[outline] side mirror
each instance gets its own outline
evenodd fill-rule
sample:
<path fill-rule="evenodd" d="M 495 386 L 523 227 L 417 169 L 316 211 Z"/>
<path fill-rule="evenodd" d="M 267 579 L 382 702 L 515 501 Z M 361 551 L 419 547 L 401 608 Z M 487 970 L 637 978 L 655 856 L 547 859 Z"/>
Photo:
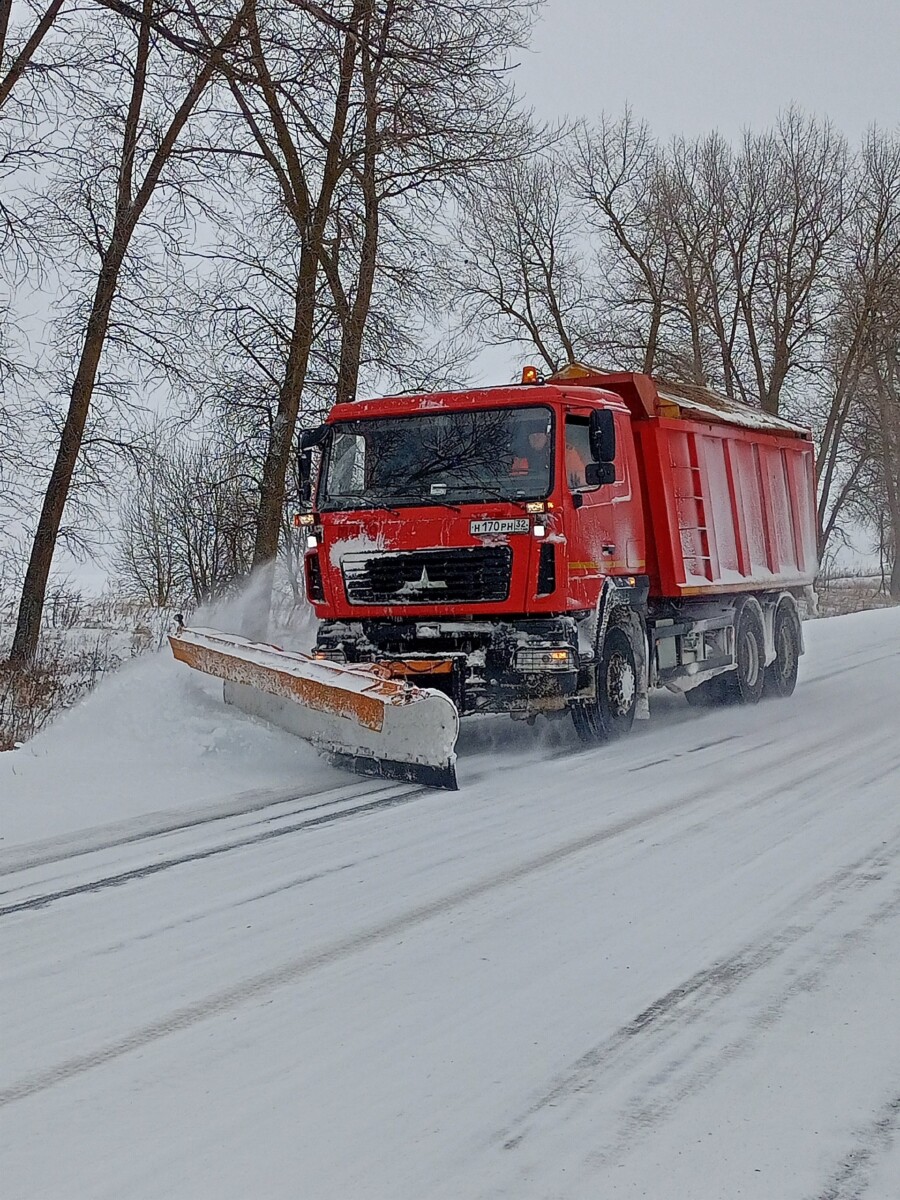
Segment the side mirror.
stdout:
<path fill-rule="evenodd" d="M 615 466 L 613 462 L 604 461 L 587 463 L 585 467 L 585 478 L 587 486 L 594 487 L 614 483 L 616 479 Z"/>
<path fill-rule="evenodd" d="M 310 505 L 312 488 L 311 483 L 311 451 L 301 449 L 297 459 L 298 493 L 299 500 L 302 507 L 306 508 Z"/>
<path fill-rule="evenodd" d="M 596 410 L 591 413 L 589 430 L 591 451 L 596 461 L 600 463 L 613 463 L 616 453 L 616 434 L 613 411 L 608 410 Z"/>
<path fill-rule="evenodd" d="M 323 443 L 328 432 L 328 426 L 323 424 L 311 429 L 301 430 L 298 439 L 298 449 L 301 453 L 305 450 L 309 450 L 321 445 Z"/>
<path fill-rule="evenodd" d="M 323 445 L 330 428 L 324 424 L 312 429 L 301 430 L 298 437 L 297 471 L 298 495 L 301 506 L 306 508 L 310 505 L 312 497 L 312 450 Z"/>

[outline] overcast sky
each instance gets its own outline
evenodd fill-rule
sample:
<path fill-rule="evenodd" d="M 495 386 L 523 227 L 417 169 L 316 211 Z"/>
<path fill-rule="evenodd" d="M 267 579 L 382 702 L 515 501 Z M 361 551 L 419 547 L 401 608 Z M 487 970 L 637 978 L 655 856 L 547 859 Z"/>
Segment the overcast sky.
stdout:
<path fill-rule="evenodd" d="M 744 0 L 547 0 L 535 28 L 531 50 L 522 56 L 515 76 L 518 93 L 544 119 L 596 117 L 604 110 L 617 116 L 627 103 L 662 138 L 705 133 L 715 128 L 734 141 L 747 126 L 759 130 L 773 123 L 779 112 L 794 101 L 810 113 L 826 116 L 855 143 L 872 123 L 895 130 L 900 122 L 900 0 Z M 492 383 L 517 375 L 526 352 L 507 347 L 485 349 L 472 366 L 477 382 Z"/>
<path fill-rule="evenodd" d="M 672 0 L 547 0 L 534 32 L 532 52 L 524 56 L 518 76 L 520 90 L 542 117 L 594 116 L 604 109 L 617 114 L 626 102 L 662 136 L 700 133 L 716 127 L 733 139 L 748 125 L 758 129 L 771 123 L 780 109 L 795 101 L 808 111 L 827 116 L 854 141 L 874 122 L 894 129 L 900 120 L 900 0 Z"/>

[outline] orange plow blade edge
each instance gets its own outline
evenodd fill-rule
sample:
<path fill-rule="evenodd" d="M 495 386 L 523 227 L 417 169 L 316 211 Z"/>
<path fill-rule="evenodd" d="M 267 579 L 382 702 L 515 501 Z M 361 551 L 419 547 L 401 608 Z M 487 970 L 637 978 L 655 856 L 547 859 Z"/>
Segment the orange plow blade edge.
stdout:
<path fill-rule="evenodd" d="M 268 721 L 308 741 L 339 765 L 363 774 L 410 781 L 453 790 L 457 788 L 454 750 L 459 728 L 459 716 L 453 702 L 441 692 L 416 687 L 400 681 L 376 666 L 344 665 L 211 630 L 180 627 L 168 638 L 175 658 L 197 670 L 224 680 L 224 700 L 245 712 Z"/>

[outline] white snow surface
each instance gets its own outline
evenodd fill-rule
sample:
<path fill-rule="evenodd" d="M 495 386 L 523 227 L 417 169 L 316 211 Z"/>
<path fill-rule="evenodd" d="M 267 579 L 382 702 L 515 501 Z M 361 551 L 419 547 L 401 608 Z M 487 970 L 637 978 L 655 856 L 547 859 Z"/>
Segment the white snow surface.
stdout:
<path fill-rule="evenodd" d="M 0 1194 L 4 1200 L 293 1197 L 300 1200 L 645 1197 L 663 1200 L 896 1200 L 900 1192 L 900 609 L 808 623 L 800 683 L 793 699 L 703 713 L 670 696 L 653 697 L 651 719 L 620 744 L 579 752 L 566 724 L 529 729 L 501 719 L 463 724 L 459 793 L 438 793 L 333 773 L 290 738 L 217 706 L 192 675 L 160 659 L 125 671 L 26 750 L 0 756 L 0 1014 Z"/>
<path fill-rule="evenodd" d="M 37 737 L 15 752 L 0 754 L 0 855 L 11 846 L 44 838 L 87 833 L 90 828 L 118 821 L 127 830 L 135 818 L 144 818 L 147 825 L 171 823 L 172 810 L 185 810 L 233 798 L 242 807 L 246 790 L 281 788 L 294 795 L 299 788 L 324 786 L 341 775 L 329 769 L 310 747 L 261 723 L 239 718 L 222 704 L 222 682 L 201 675 L 174 661 L 167 646 L 165 650 L 136 660 L 104 680 L 101 686 Z"/>

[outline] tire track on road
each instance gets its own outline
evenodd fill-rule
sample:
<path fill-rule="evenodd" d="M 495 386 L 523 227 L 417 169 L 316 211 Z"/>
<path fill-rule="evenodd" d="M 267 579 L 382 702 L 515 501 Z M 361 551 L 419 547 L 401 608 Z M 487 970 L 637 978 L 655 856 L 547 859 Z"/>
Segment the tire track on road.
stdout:
<path fill-rule="evenodd" d="M 413 788 L 397 796 L 387 797 L 333 813 L 328 813 L 276 829 L 248 835 L 213 847 L 208 847 L 51 891 L 0 906 L 0 918 L 24 912 L 39 911 L 58 901 L 81 895 L 95 894 L 106 889 L 146 878 L 194 861 L 202 861 L 235 850 L 266 842 L 310 828 L 333 823 L 344 818 L 394 807 L 427 794 L 429 789 Z M 671 808 L 667 806 L 663 815 L 677 807 L 703 802 L 717 790 L 712 788 L 707 794 L 693 792 L 679 798 Z M 766 771 L 777 771 L 797 757 L 792 750 L 782 756 L 768 760 Z M 753 806 L 771 799 L 773 792 L 767 791 L 753 797 L 748 803 Z M 815 751 L 832 742 L 829 737 L 811 748 Z M 734 756 L 752 752 L 753 747 L 746 747 Z M 701 829 L 714 816 L 696 824 Z M 710 743 L 696 749 L 709 748 Z M 318 805 L 304 811 L 314 811 Z"/>
<path fill-rule="evenodd" d="M 0 1090 L 0 1107 L 16 1102 L 200 1022 L 243 1005 L 272 990 L 298 981 L 313 972 L 391 939 L 467 903 L 514 884 L 594 848 L 691 806 L 698 806 L 721 793 L 718 784 L 699 793 L 685 794 L 570 840 L 510 868 L 461 887 L 394 918 L 351 935 L 244 980 L 179 1009 L 95 1051 L 82 1054 Z M 772 760 L 759 773 L 760 780 L 771 771 L 778 772 L 787 762 L 796 760 L 796 748 L 782 758 Z M 269 831 L 264 836 L 267 841 L 283 831 Z M 771 790 L 776 792 L 786 785 L 782 782 Z M 807 774 L 811 778 L 816 772 L 816 768 Z"/>
<path fill-rule="evenodd" d="M 40 867 L 69 861 L 73 859 L 170 834 L 201 827 L 221 821 L 246 816 L 301 799 L 311 801 L 330 796 L 332 792 L 346 792 L 354 785 L 341 782 L 301 797 L 294 788 L 242 793 L 229 799 L 186 811 L 182 809 L 169 813 L 154 813 L 126 821 L 0 850 L 0 878 Z M 326 804 L 335 804 L 346 798 L 338 796 L 322 801 Z"/>
<path fill-rule="evenodd" d="M 140 866 L 51 890 L 0 906 L 0 919 L 24 912 L 39 911 L 58 901 L 81 895 L 95 894 L 103 890 L 147 878 L 191 862 L 206 860 L 231 851 L 253 846 L 308 829 L 315 828 L 348 818 L 388 809 L 434 793 L 432 789 L 415 786 L 397 794 L 377 799 L 383 788 L 365 792 L 363 796 L 377 796 L 374 800 L 271 829 L 242 836 L 212 847 L 204 847 Z M 711 789 L 701 793 L 692 791 L 661 810 L 663 816 L 678 807 L 703 802 L 718 790 Z M 262 820 L 268 824 L 301 813 L 308 813 L 344 802 L 342 798 Z M 792 750 L 766 763 L 765 771 L 778 770 L 796 758 L 796 752 Z M 466 787 L 482 781 L 489 773 L 481 772 L 466 779 Z M 715 747 L 719 743 L 705 743 L 684 753 L 691 753 Z M 767 791 L 753 800 L 760 804 L 771 797 Z M 738 751 L 734 757 L 753 752 L 754 746 L 749 746 Z M 550 756 L 552 760 L 571 757 L 564 752 Z M 820 745 L 828 745 L 832 739 L 826 739 Z M 391 791 L 402 785 L 391 784 Z M 820 749 L 818 742 L 813 749 Z"/>
<path fill-rule="evenodd" d="M 533 1123 L 545 1110 L 597 1094 L 609 1072 L 615 1070 L 617 1079 L 640 1071 L 644 1064 L 661 1060 L 651 1081 L 644 1080 L 620 1113 L 619 1127 L 609 1145 L 589 1157 L 591 1168 L 604 1167 L 617 1160 L 682 1102 L 711 1082 L 727 1064 L 748 1051 L 762 1033 L 780 1019 L 791 998 L 820 988 L 829 970 L 864 943 L 877 926 L 900 915 L 900 888 L 880 903 L 851 931 L 823 931 L 820 926 L 858 894 L 883 881 L 885 870 L 900 858 L 900 835 L 888 843 L 880 842 L 864 855 L 829 875 L 792 903 L 785 914 L 789 923 L 775 933 L 770 929 L 725 958 L 701 970 L 653 1002 L 584 1055 L 514 1122 L 495 1136 L 505 1150 L 515 1150 L 537 1132 Z M 781 977 L 770 1000 L 758 1011 L 742 1035 L 716 1046 L 712 1014 L 752 978 L 811 938 L 812 943 L 788 978 Z M 675 1040 L 702 1021 L 702 1031 L 690 1048 L 661 1056 L 660 1045 Z M 835 1200 L 845 1200 L 845 1192 L 835 1192 Z M 803 957 L 813 963 L 803 969 Z"/>
<path fill-rule="evenodd" d="M 822 1189 L 816 1192 L 814 1200 L 857 1200 L 866 1192 L 871 1172 L 879 1157 L 889 1152 L 900 1131 L 900 1095 L 887 1101 L 868 1123 L 856 1131 L 852 1148 L 842 1156 L 840 1165 L 835 1169 Z"/>
<path fill-rule="evenodd" d="M 257 845 L 299 832 L 408 803 L 429 794 L 426 789 L 418 787 L 336 812 L 327 813 L 275 829 L 260 832 L 211 847 L 206 847 L 169 858 L 44 893 L 0 907 L 0 917 L 42 909 L 57 901 L 85 894 L 94 894 L 108 888 L 147 878 L 189 863 L 203 861 L 235 850 Z"/>
<path fill-rule="evenodd" d="M 860 661 L 836 667 L 812 676 L 803 680 L 803 687 L 807 688 L 833 679 L 860 669 L 882 663 L 889 659 L 900 657 L 900 650 L 873 656 L 870 655 Z"/>

